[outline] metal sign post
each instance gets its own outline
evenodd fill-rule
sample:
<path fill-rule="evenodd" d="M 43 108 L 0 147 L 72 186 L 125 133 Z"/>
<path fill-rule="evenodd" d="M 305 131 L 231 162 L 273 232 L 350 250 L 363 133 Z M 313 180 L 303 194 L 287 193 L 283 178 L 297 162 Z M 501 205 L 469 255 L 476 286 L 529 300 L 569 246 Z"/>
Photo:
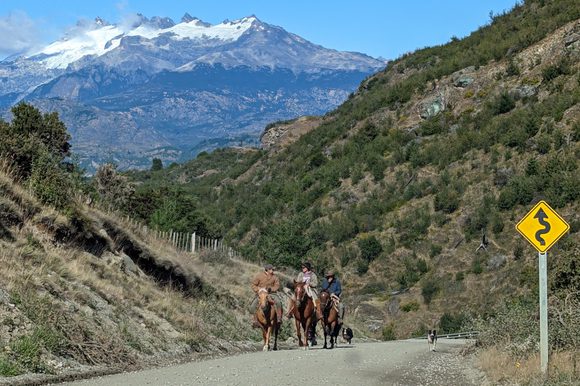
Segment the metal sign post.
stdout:
<path fill-rule="evenodd" d="M 539 295 L 540 317 L 540 348 L 541 368 L 542 374 L 547 374 L 548 366 L 548 326 L 547 303 L 547 252 L 541 253 L 540 251 L 539 256 Z"/>
<path fill-rule="evenodd" d="M 546 377 L 548 369 L 548 324 L 547 301 L 547 251 L 569 230 L 569 226 L 565 220 L 544 201 L 540 201 L 524 216 L 516 226 L 516 230 L 539 251 L 539 296 L 540 318 L 540 349 L 541 371 Z"/>

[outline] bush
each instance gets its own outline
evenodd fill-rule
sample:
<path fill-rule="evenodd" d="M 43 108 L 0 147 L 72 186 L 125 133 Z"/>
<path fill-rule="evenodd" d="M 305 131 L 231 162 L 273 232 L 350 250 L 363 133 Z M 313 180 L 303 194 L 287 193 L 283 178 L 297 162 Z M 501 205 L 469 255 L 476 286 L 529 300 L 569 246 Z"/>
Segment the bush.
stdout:
<path fill-rule="evenodd" d="M 484 315 L 466 321 L 465 328 L 479 332 L 478 343 L 484 347 L 497 346 L 502 350 L 508 351 L 515 357 L 526 357 L 538 352 L 537 338 L 539 334 L 539 324 L 537 320 L 538 305 L 536 297 L 531 299 L 520 298 L 510 302 L 503 303 L 496 309 Z M 565 298 L 551 296 L 549 302 L 551 309 L 548 315 L 549 340 L 550 350 L 560 350 L 564 349 L 577 350 L 580 344 L 577 332 L 577 327 L 580 323 L 580 302 L 578 298 L 572 297 Z"/>
<path fill-rule="evenodd" d="M 69 135 L 64 124 L 59 118 L 57 113 L 42 114 L 36 107 L 23 102 L 11 108 L 13 119 L 11 123 L 0 125 L 0 153 L 13 160 L 18 176 L 27 179 L 30 175 L 35 160 L 44 153 L 51 154 L 58 164 L 70 155 Z"/>
<path fill-rule="evenodd" d="M 483 267 L 482 262 L 480 258 L 476 258 L 472 261 L 471 272 L 477 275 L 481 274 L 483 271 Z"/>
<path fill-rule="evenodd" d="M 445 312 L 441 317 L 439 324 L 440 332 L 443 334 L 462 332 L 463 324 L 468 320 L 464 314 L 452 314 Z"/>
<path fill-rule="evenodd" d="M 503 92 L 491 102 L 489 107 L 493 115 L 498 115 L 503 114 L 508 112 L 515 108 L 516 103 L 514 98 L 508 92 Z"/>
<path fill-rule="evenodd" d="M 422 286 L 421 293 L 423 297 L 424 301 L 425 304 L 429 305 L 434 297 L 440 289 L 438 283 L 432 278 L 425 280 Z"/>
<path fill-rule="evenodd" d="M 50 153 L 43 151 L 34 160 L 32 165 L 31 172 L 28 182 L 31 189 L 42 203 L 53 206 L 58 209 L 62 209 L 70 203 L 71 192 L 72 188 L 71 183 L 65 172 L 59 167 L 58 162 Z"/>
<path fill-rule="evenodd" d="M 520 74 L 520 70 L 519 68 L 513 59 L 511 60 L 510 60 L 507 67 L 506 68 L 506 74 L 508 77 L 513 76 L 519 76 Z"/>
<path fill-rule="evenodd" d="M 389 341 L 396 340 L 397 338 L 394 331 L 394 323 L 390 323 L 382 328 L 382 339 L 385 341 Z"/>
<path fill-rule="evenodd" d="M 444 188 L 436 193 L 434 200 L 434 209 L 437 211 L 441 211 L 445 213 L 452 213 L 459 208 L 459 195 L 457 192 L 447 188 Z"/>
<path fill-rule="evenodd" d="M 158 171 L 163 169 L 163 167 L 162 160 L 158 158 L 153 158 L 151 168 L 150 170 L 153 171 Z"/>
<path fill-rule="evenodd" d="M 359 275 L 363 275 L 367 273 L 369 268 L 369 264 L 367 260 L 359 259 L 357 261 L 357 272 Z"/>
<path fill-rule="evenodd" d="M 0 355 L 0 376 L 5 377 L 10 377 L 18 375 L 22 373 L 22 372 L 18 365 L 11 360 L 7 357 Z"/>
<path fill-rule="evenodd" d="M 375 258 L 379 256 L 383 249 L 380 243 L 375 236 L 367 236 L 369 237 L 364 237 L 358 240 L 358 245 L 361 252 L 361 256 L 365 261 L 370 262 L 374 260 Z"/>
<path fill-rule="evenodd" d="M 133 196 L 135 192 L 133 185 L 128 181 L 127 177 L 123 176 L 118 173 L 115 165 L 111 164 L 104 164 L 97 169 L 93 182 L 102 201 L 119 209 L 124 209 L 129 201 Z"/>
<path fill-rule="evenodd" d="M 414 301 L 409 302 L 401 306 L 401 310 L 404 312 L 410 312 L 419 310 L 420 306 L 418 302 Z"/>
<path fill-rule="evenodd" d="M 439 255 L 442 251 L 442 246 L 441 246 L 437 244 L 431 244 L 429 255 L 432 258 Z"/>

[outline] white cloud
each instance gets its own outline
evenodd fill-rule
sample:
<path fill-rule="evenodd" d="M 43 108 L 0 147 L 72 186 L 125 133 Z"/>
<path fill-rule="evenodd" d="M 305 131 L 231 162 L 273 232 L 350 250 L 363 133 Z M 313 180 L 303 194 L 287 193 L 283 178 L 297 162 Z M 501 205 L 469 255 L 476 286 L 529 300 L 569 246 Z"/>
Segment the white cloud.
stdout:
<path fill-rule="evenodd" d="M 42 35 L 37 23 L 24 12 L 20 11 L 14 11 L 5 16 L 0 16 L 0 45 L 0 59 L 9 55 L 17 53 L 22 53 L 27 51 L 39 43 Z"/>

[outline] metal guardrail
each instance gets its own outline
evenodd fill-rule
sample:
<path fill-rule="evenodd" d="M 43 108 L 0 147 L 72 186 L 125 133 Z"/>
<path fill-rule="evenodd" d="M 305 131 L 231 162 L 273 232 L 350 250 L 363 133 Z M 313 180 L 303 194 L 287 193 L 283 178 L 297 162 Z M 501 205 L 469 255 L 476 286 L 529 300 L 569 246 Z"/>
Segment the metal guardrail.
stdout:
<path fill-rule="evenodd" d="M 472 331 L 468 332 L 464 332 L 448 334 L 438 335 L 438 338 L 457 339 L 470 339 L 475 337 L 480 334 L 479 333 L 478 331 Z"/>

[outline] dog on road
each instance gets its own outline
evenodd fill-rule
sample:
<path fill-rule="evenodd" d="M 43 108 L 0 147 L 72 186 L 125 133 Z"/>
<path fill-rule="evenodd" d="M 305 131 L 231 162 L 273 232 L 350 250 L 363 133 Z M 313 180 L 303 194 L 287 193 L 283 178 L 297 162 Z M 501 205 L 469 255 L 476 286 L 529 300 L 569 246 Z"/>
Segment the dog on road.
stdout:
<path fill-rule="evenodd" d="M 348 342 L 348 344 L 351 344 L 351 341 L 353 337 L 353 332 L 351 328 L 347 327 L 342 329 L 342 337 L 344 341 Z"/>
<path fill-rule="evenodd" d="M 435 330 L 428 330 L 427 339 L 428 343 L 429 351 L 435 351 L 437 342 L 437 331 Z"/>

